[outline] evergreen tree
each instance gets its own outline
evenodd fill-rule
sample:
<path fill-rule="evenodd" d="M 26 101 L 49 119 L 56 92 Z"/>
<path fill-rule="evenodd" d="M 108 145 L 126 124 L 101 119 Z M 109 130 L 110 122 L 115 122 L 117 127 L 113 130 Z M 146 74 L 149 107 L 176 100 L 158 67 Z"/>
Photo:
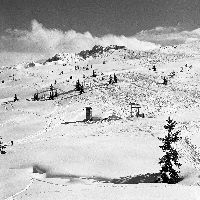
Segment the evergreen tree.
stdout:
<path fill-rule="evenodd" d="M 0 152 L 1 154 L 5 154 L 6 153 L 5 148 L 6 150 L 6 144 L 5 146 L 1 140 L 2 140 L 2 137 L 0 137 Z"/>
<path fill-rule="evenodd" d="M 34 93 L 33 101 L 37 100 L 36 99 L 36 93 Z"/>
<path fill-rule="evenodd" d="M 58 95 L 57 90 L 55 90 L 54 98 L 55 97 L 59 96 Z"/>
<path fill-rule="evenodd" d="M 117 77 L 114 72 L 114 83 L 117 83 Z"/>
<path fill-rule="evenodd" d="M 39 100 L 38 93 L 38 92 L 34 94 L 34 99 L 32 100 L 37 101 Z"/>
<path fill-rule="evenodd" d="M 75 89 L 78 91 L 80 91 L 81 85 L 79 79 L 78 79 L 76 83 Z"/>
<path fill-rule="evenodd" d="M 36 100 L 39 101 L 39 95 L 37 91 L 36 96 Z"/>
<path fill-rule="evenodd" d="M 14 102 L 19 100 L 17 97 L 16 93 L 14 97 Z"/>
<path fill-rule="evenodd" d="M 152 67 L 153 71 L 156 71 L 156 69 L 155 65 Z"/>
<path fill-rule="evenodd" d="M 53 91 L 53 85 L 51 83 L 50 88 L 50 90 Z"/>
<path fill-rule="evenodd" d="M 83 83 L 80 87 L 80 94 L 84 93 L 84 88 Z"/>
<path fill-rule="evenodd" d="M 167 85 L 167 81 L 168 82 L 165 76 L 163 79 L 163 84 L 166 85 Z"/>
<path fill-rule="evenodd" d="M 49 98 L 50 100 L 54 100 L 54 95 L 53 91 L 51 92 L 50 93 L 50 97 Z"/>
<path fill-rule="evenodd" d="M 162 182 L 167 183 L 176 183 L 178 182 L 180 178 L 179 175 L 179 171 L 178 171 L 174 168 L 178 168 L 182 165 L 179 162 L 179 158 L 177 150 L 173 147 L 173 144 L 180 140 L 182 138 L 178 136 L 180 132 L 179 130 L 175 132 L 173 132 L 174 129 L 177 123 L 175 123 L 177 122 L 172 120 L 171 121 L 170 116 L 167 121 L 167 125 L 164 126 L 164 127 L 168 132 L 168 134 L 163 138 L 159 138 L 159 140 L 161 140 L 163 144 L 163 145 L 159 147 L 162 149 L 165 154 L 162 158 L 161 157 L 159 163 L 161 166 L 161 170 L 160 170 L 162 181 Z"/>
<path fill-rule="evenodd" d="M 110 74 L 109 80 L 109 84 L 112 84 L 113 83 L 112 76 Z"/>
<path fill-rule="evenodd" d="M 97 76 L 95 71 L 93 69 L 93 75 L 91 76 L 96 77 Z"/>

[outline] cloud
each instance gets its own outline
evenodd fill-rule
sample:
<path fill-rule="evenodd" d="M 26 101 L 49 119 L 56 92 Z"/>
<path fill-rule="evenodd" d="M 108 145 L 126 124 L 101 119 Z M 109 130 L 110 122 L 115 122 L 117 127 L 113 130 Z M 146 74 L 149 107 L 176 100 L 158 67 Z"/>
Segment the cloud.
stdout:
<path fill-rule="evenodd" d="M 162 45 L 174 45 L 183 43 L 187 43 L 200 40 L 200 28 L 193 30 L 189 31 L 179 27 L 157 27 L 153 29 L 149 30 L 144 30 L 132 36 L 128 37 L 122 35 L 118 36 L 111 34 L 100 37 L 95 37 L 89 32 L 81 33 L 71 30 L 65 32 L 61 30 L 55 29 L 49 29 L 43 26 L 42 24 L 35 20 L 32 20 L 30 30 L 10 29 L 6 30 L 4 35 L 0 36 L 0 57 L 5 58 L 5 63 L 14 63 L 10 60 L 16 60 L 20 59 L 21 62 L 30 58 L 41 58 L 47 56 L 52 55 L 58 52 L 79 52 L 82 50 L 91 49 L 95 45 L 100 45 L 104 46 L 113 45 L 120 45 L 125 46 L 130 49 L 137 50 L 146 50 L 158 48 Z"/>
<path fill-rule="evenodd" d="M 136 38 L 142 40 L 152 42 L 157 44 L 166 45 L 171 45 L 185 43 L 200 40 L 200 28 L 190 31 L 183 30 L 183 28 L 177 27 L 156 27 L 156 28 L 149 30 L 142 31 L 135 35 Z"/>
<path fill-rule="evenodd" d="M 107 35 L 100 37 L 96 37 L 92 36 L 90 32 L 81 33 L 71 30 L 64 32 L 60 30 L 54 29 L 47 29 L 40 23 L 35 20 L 31 21 L 31 31 L 25 30 L 20 30 L 16 29 L 12 30 L 10 29 L 6 30 L 5 34 L 0 38 L 0 51 L 13 52 L 20 52 L 25 53 L 23 52 L 34 53 L 44 53 L 67 52 L 79 52 L 82 50 L 93 48 L 92 47 L 97 44 L 104 46 L 111 45 L 123 45 L 130 49 L 134 49 L 145 50 L 157 48 L 160 46 L 153 43 L 141 41 L 133 37 L 118 36 L 112 35 Z"/>

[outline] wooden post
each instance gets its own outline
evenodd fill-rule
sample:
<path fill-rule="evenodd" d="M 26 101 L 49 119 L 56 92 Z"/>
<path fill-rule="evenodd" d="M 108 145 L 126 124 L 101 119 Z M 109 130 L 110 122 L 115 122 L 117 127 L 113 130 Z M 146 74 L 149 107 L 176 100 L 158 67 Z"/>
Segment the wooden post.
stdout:
<path fill-rule="evenodd" d="M 136 108 L 137 109 L 136 113 L 136 117 L 139 117 L 139 108 L 141 108 L 141 106 L 139 104 L 133 103 L 128 104 L 131 105 L 131 118 L 133 115 L 133 108 Z"/>

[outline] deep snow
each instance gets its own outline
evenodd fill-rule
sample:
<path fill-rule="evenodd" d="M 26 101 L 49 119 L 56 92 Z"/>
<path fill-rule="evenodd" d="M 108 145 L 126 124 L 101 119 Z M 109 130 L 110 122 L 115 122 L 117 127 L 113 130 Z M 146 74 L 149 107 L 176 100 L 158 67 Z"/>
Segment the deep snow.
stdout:
<path fill-rule="evenodd" d="M 5 80 L 0 83 L 0 117 L 1 135 L 4 142 L 8 144 L 5 155 L 0 155 L 0 199 L 119 199 L 198 199 L 199 193 L 199 148 L 200 144 L 199 133 L 200 110 L 199 103 L 200 67 L 199 69 L 200 59 L 198 55 L 184 54 L 169 47 L 153 53 L 143 52 L 133 52 L 126 49 L 109 51 L 94 58 L 90 57 L 86 61 L 74 54 L 59 54 L 62 59 L 58 61 L 48 62 L 44 64 L 35 62 L 34 66 L 26 64 L 19 64 L 14 67 L 1 69 L 0 81 Z M 181 173 L 183 180 L 175 185 L 170 185 L 158 183 L 147 183 L 146 174 L 153 175 L 158 173 L 160 168 L 158 162 L 162 154 L 157 137 L 162 137 L 165 133 L 164 126 L 169 115 L 178 122 L 177 129 L 181 130 L 182 139 L 177 145 L 181 158 Z M 49 88 L 51 84 L 58 90 L 59 96 L 53 100 L 32 101 L 33 95 L 38 91 L 40 97 L 44 95 L 49 96 Z M 130 117 L 130 102 L 139 103 L 146 118 Z M 136 177 L 139 184 L 116 184 L 110 183 L 113 178 L 118 179 L 129 176 Z M 85 119 L 85 106 L 92 106 L 94 121 L 90 123 L 80 122 Z M 81 95 L 73 89 L 78 78 L 85 87 L 85 93 Z M 108 85 L 109 76 L 114 73 L 118 76 L 118 83 Z M 164 76 L 168 78 L 168 82 L 166 86 L 162 84 Z M 13 102 L 14 93 L 18 95 L 19 101 Z M 92 77 L 92 70 L 97 72 L 97 77 Z M 157 71 L 152 70 L 152 65 L 156 65 Z M 170 75 L 174 71 L 176 75 L 170 79 Z M 14 146 L 10 145 L 10 140 L 14 141 Z M 79 70 L 75 70 L 75 66 L 79 66 Z"/>

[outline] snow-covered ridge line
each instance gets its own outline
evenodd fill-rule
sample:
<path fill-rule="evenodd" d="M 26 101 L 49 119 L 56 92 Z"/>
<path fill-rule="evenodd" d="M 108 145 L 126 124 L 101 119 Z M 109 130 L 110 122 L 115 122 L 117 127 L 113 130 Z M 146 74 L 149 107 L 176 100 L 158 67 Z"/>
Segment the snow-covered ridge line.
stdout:
<path fill-rule="evenodd" d="M 189 57 L 200 54 L 200 46 L 199 42 L 195 42 L 193 43 L 185 44 L 174 46 L 167 46 L 161 47 L 158 49 L 146 51 L 134 50 L 127 49 L 125 46 L 112 45 L 104 47 L 99 45 L 95 45 L 92 49 L 88 50 L 83 50 L 78 53 L 66 53 L 68 52 L 58 53 L 53 56 L 43 61 L 37 61 L 23 62 L 19 64 L 10 67 L 6 66 L 2 67 L 2 69 L 6 69 L 10 68 L 19 69 L 32 67 L 37 66 L 41 66 L 45 64 L 51 64 L 52 62 L 66 65 L 75 63 L 84 62 L 85 60 L 89 60 L 99 58 L 105 58 L 110 56 L 118 52 L 119 53 L 120 51 L 121 57 L 120 59 L 130 58 L 128 59 L 154 58 L 160 58 L 172 55 L 179 57 Z"/>

